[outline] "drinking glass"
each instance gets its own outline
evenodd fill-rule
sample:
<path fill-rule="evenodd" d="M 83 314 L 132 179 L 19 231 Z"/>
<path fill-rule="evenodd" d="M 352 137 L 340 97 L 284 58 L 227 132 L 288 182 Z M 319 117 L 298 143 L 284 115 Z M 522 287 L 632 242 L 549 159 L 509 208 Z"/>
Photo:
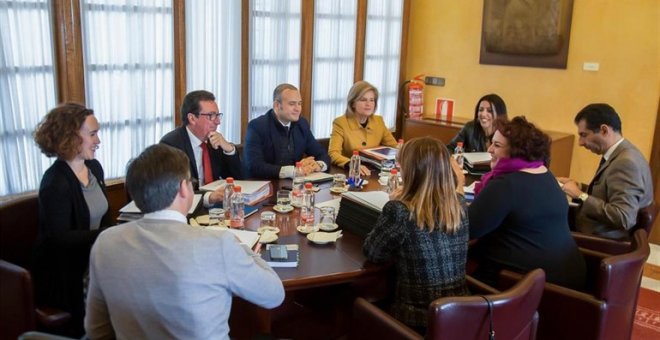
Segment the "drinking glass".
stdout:
<path fill-rule="evenodd" d="M 265 211 L 261 213 L 260 218 L 261 223 L 260 224 L 261 227 L 274 227 L 276 216 L 275 212 L 269 211 Z"/>
<path fill-rule="evenodd" d="M 346 185 L 346 175 L 344 174 L 334 174 L 333 177 L 333 184 L 332 188 L 335 190 L 344 190 Z"/>
<path fill-rule="evenodd" d="M 209 219 L 213 221 L 218 221 L 218 225 L 223 226 L 225 225 L 225 210 L 222 208 L 213 208 L 209 209 Z"/>
<path fill-rule="evenodd" d="M 327 206 L 321 208 L 321 214 L 320 221 L 319 226 L 320 224 L 321 229 L 333 229 L 334 227 L 336 214 L 335 216 L 335 209 L 336 208 Z"/>
<path fill-rule="evenodd" d="M 285 190 L 278 190 L 277 193 L 277 205 L 278 209 L 289 209 L 291 206 L 291 191 Z"/>

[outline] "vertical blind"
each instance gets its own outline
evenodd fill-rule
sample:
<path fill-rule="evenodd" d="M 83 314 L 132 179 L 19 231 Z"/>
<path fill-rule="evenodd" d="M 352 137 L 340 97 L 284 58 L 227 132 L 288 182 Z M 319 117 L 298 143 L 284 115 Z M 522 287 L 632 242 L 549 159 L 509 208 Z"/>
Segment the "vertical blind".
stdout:
<path fill-rule="evenodd" d="M 260 0 L 250 1 L 250 7 L 249 82 L 249 120 L 258 117 L 272 107 L 272 94 L 275 87 L 281 83 L 290 83 L 299 88 L 300 71 L 301 15 L 300 1 Z"/>
<path fill-rule="evenodd" d="M 36 189 L 43 173 L 54 161 L 42 154 L 33 140 L 32 133 L 38 123 L 56 103 L 53 52 L 51 37 L 50 4 L 48 0 L 12 1 L 0 1 L 0 158 L 2 162 L 0 169 L 0 196 Z"/>
<path fill-rule="evenodd" d="M 102 164 L 107 178 L 124 176 L 128 161 L 150 145 L 158 142 L 164 134 L 173 128 L 174 115 L 173 84 L 173 20 L 171 0 L 82 0 L 81 10 L 87 106 L 93 109 L 101 127 L 99 135 L 102 142 L 96 156 Z"/>
<path fill-rule="evenodd" d="M 241 14 L 241 0 L 235 0 L 220 1 L 214 0 L 195 0 L 185 2 L 186 24 L 186 57 L 187 91 L 206 90 L 214 93 L 220 112 L 225 112 L 219 130 L 228 141 L 238 144 L 241 140 L 240 130 L 241 124 Z M 175 108 L 178 115 L 180 108 Z"/>
<path fill-rule="evenodd" d="M 311 121 L 312 131 L 316 138 L 329 138 L 332 128 L 332 120 L 344 113 L 347 93 L 353 84 L 356 26 L 357 0 L 327 0 L 315 2 L 314 27 L 314 45 L 313 76 Z"/>
<path fill-rule="evenodd" d="M 377 113 L 383 116 L 386 126 L 390 128 L 394 127 L 396 122 L 399 76 L 400 53 L 403 11 L 403 0 L 391 0 L 387 1 L 368 1 L 365 50 L 364 79 L 378 88 L 380 94 Z"/>

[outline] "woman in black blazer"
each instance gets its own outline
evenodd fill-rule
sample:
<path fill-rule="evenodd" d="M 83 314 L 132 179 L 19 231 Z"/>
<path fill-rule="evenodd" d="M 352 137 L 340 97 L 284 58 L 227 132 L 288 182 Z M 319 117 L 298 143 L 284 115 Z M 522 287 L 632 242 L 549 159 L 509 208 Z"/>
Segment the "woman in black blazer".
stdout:
<path fill-rule="evenodd" d="M 491 142 L 491 138 L 495 131 L 495 126 L 496 120 L 507 120 L 507 110 L 506 105 L 502 98 L 495 94 L 489 94 L 480 98 L 475 107 L 474 119 L 466 124 L 450 142 L 447 146 L 450 152 L 453 152 L 458 142 L 463 142 L 463 147 L 465 152 L 486 152 Z"/>
<path fill-rule="evenodd" d="M 34 138 L 44 155 L 58 158 L 44 174 L 39 188 L 39 230 L 34 252 L 34 264 L 33 271 L 37 303 L 58 308 L 71 313 L 72 321 L 64 331 L 65 335 L 78 337 L 84 334 L 83 325 L 84 312 L 83 291 L 83 280 L 88 267 L 89 252 L 94 241 L 102 229 L 110 224 L 110 219 L 102 166 L 94 157 L 100 141 L 98 136 L 99 124 L 92 111 L 79 104 L 65 103 L 51 110 L 35 129 Z"/>

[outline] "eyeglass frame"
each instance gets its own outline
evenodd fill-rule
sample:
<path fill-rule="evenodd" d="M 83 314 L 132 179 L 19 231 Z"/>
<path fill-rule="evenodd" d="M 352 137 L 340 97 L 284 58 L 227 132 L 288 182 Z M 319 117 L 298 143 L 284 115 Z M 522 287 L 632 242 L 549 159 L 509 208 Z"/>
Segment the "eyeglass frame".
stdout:
<path fill-rule="evenodd" d="M 198 112 L 198 116 L 202 116 L 201 115 L 208 117 L 208 119 L 212 121 L 216 119 L 217 118 L 222 119 L 224 115 L 224 113 L 220 112 L 210 112 L 204 113 L 200 112 L 199 114 Z"/>

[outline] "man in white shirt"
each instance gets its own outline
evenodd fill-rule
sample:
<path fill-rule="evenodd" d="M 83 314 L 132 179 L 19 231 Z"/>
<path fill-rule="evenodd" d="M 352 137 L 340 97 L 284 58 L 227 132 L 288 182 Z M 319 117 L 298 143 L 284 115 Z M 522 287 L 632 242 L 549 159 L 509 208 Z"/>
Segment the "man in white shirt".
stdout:
<path fill-rule="evenodd" d="M 161 144 L 157 144 L 148 148 L 129 164 L 125 186 L 136 204 L 145 214 L 143 219 L 114 227 L 100 234 L 93 247 L 90 256 L 90 278 L 85 323 L 86 334 L 92 339 L 114 338 L 123 339 L 141 339 L 145 338 L 164 339 L 227 339 L 229 332 L 228 321 L 233 295 L 265 308 L 275 308 L 284 300 L 284 290 L 280 278 L 261 258 L 245 245 L 239 243 L 233 234 L 225 231 L 212 231 L 192 227 L 186 224 L 186 214 L 192 203 L 194 194 L 186 155 L 180 150 Z"/>
<path fill-rule="evenodd" d="M 629 238 L 628 230 L 635 225 L 638 210 L 651 204 L 653 197 L 652 183 L 649 165 L 639 150 L 622 136 L 621 121 L 616 111 L 609 104 L 590 104 L 581 110 L 576 116 L 574 121 L 578 128 L 579 144 L 596 154 L 603 155 L 595 175 L 588 187 L 582 187 L 569 178 L 558 178 L 565 193 L 581 203 L 576 216 L 575 226 L 578 231 L 606 238 L 625 240 Z"/>
<path fill-rule="evenodd" d="M 235 146 L 227 141 L 217 129 L 221 122 L 223 115 L 219 110 L 213 94 L 207 91 L 200 90 L 191 92 L 185 96 L 180 110 L 182 125 L 174 130 L 163 136 L 160 142 L 177 148 L 185 152 L 189 159 L 190 169 L 193 178 L 197 180 L 200 186 L 222 178 L 232 177 L 236 179 L 243 179 L 241 161 Z M 206 192 L 203 198 L 204 205 L 208 207 L 223 200 L 223 190 L 217 190 L 213 192 Z"/>

